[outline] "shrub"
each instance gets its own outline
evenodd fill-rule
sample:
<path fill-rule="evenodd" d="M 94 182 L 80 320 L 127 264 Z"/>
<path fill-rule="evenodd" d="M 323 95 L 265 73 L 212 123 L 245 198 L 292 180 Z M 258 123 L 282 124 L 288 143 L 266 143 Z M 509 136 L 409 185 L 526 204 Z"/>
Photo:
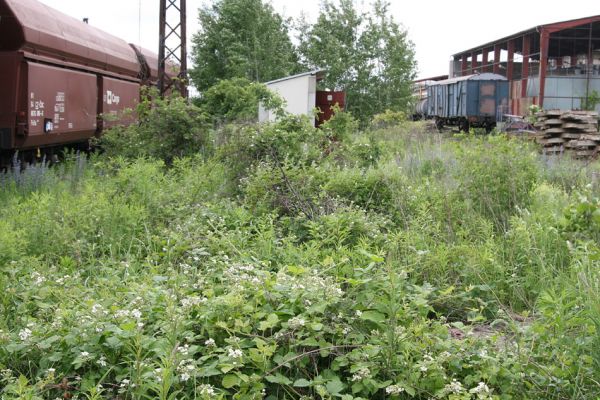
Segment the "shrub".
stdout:
<path fill-rule="evenodd" d="M 376 114 L 373 118 L 371 125 L 375 128 L 386 128 L 401 124 L 407 120 L 405 112 L 401 111 L 394 111 L 387 109 L 384 113 Z"/>
<path fill-rule="evenodd" d="M 244 78 L 232 78 L 234 79 L 222 80 L 202 93 L 201 97 L 194 99 L 194 103 L 204 112 L 208 115 L 213 122 L 219 124 L 238 121 L 256 121 L 258 114 L 259 104 L 262 104 L 266 109 L 273 110 L 279 114 L 283 114 L 283 100 L 276 94 L 268 90 L 264 84 L 252 82 Z"/>
<path fill-rule="evenodd" d="M 528 208 L 531 199 L 530 193 L 538 179 L 539 175 L 537 167 L 536 156 L 526 144 L 503 136 L 495 136 L 488 139 L 482 138 L 474 138 L 469 141 L 469 146 L 461 146 L 459 164 L 456 174 L 459 184 L 459 189 L 464 199 L 472 204 L 473 210 L 491 219 L 499 230 L 503 231 L 507 230 L 509 217 L 519 208 Z"/>
<path fill-rule="evenodd" d="M 175 94 L 161 99 L 156 91 L 152 90 L 143 94 L 142 100 L 136 110 L 139 123 L 126 126 L 116 126 L 106 131 L 100 140 L 100 146 L 109 157 L 120 156 L 129 158 L 150 157 L 164 160 L 167 164 L 171 164 L 175 158 L 198 153 L 210 153 L 212 146 L 211 137 L 206 115 L 198 107 L 188 104 L 187 100 Z"/>

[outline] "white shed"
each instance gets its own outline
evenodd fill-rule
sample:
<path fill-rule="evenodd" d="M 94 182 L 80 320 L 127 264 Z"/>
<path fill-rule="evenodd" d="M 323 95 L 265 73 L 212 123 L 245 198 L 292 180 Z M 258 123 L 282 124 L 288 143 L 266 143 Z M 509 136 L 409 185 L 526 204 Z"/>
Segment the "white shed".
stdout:
<path fill-rule="evenodd" d="M 317 88 L 317 81 L 322 80 L 325 71 L 319 70 L 312 71 L 268 82 L 265 83 L 267 88 L 279 94 L 285 102 L 285 111 L 294 115 L 312 115 L 313 109 L 317 106 L 316 102 Z M 259 107 L 259 122 L 272 121 L 276 120 L 276 115 L 271 111 L 264 109 L 261 103 Z"/>

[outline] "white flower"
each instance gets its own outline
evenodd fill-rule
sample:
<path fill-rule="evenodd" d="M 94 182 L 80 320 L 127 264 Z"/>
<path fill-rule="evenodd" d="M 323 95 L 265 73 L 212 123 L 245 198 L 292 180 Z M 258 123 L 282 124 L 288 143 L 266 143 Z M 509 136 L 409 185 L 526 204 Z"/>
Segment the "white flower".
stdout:
<path fill-rule="evenodd" d="M 399 385 L 391 385 L 385 388 L 386 393 L 390 395 L 398 395 L 405 391 L 405 389 Z"/>
<path fill-rule="evenodd" d="M 43 283 L 46 279 L 45 277 L 36 271 L 35 271 L 31 273 L 31 277 L 34 282 L 35 285 L 39 285 Z"/>
<path fill-rule="evenodd" d="M 299 317 L 294 317 L 289 320 L 288 319 L 288 324 L 289 328 L 294 330 L 304 326 L 305 324 L 305 320 Z"/>
<path fill-rule="evenodd" d="M 19 335 L 18 333 L 20 339 L 23 341 L 24 341 L 28 340 L 31 336 L 32 335 L 32 331 L 30 329 L 26 328 L 25 328 L 21 330 L 20 329 Z"/>
<path fill-rule="evenodd" d="M 182 307 L 186 308 L 190 308 L 204 303 L 208 301 L 207 297 L 190 296 L 189 297 L 182 299 L 181 302 Z"/>
<path fill-rule="evenodd" d="M 177 347 L 177 352 L 181 353 L 183 355 L 188 355 L 189 351 L 189 346 L 190 345 L 186 344 L 185 345 Z"/>
<path fill-rule="evenodd" d="M 131 316 L 135 318 L 136 319 L 140 319 L 142 315 L 141 311 L 139 309 L 135 309 L 131 311 Z"/>
<path fill-rule="evenodd" d="M 121 318 L 128 317 L 130 314 L 129 310 L 117 310 L 114 315 L 117 318 Z"/>
<path fill-rule="evenodd" d="M 107 365 L 106 359 L 104 355 L 103 355 L 95 362 L 102 367 L 106 367 Z"/>
<path fill-rule="evenodd" d="M 232 349 L 231 347 L 228 351 L 228 356 L 235 359 L 240 358 L 243 356 L 243 352 L 242 351 L 238 349 Z"/>
<path fill-rule="evenodd" d="M 82 351 L 80 354 L 80 357 L 84 358 L 88 358 L 90 355 L 90 353 L 86 351 Z"/>
<path fill-rule="evenodd" d="M 205 346 L 209 347 L 213 347 L 216 346 L 215 340 L 211 338 L 210 338 L 204 342 Z"/>
<path fill-rule="evenodd" d="M 185 372 L 180 375 L 180 379 L 183 383 L 184 382 L 188 381 L 191 377 L 191 375 L 186 372 Z"/>
<path fill-rule="evenodd" d="M 371 373 L 369 369 L 365 367 L 361 367 L 354 373 L 351 379 L 354 383 L 354 381 L 359 381 L 371 377 Z"/>
<path fill-rule="evenodd" d="M 55 368 L 48 368 L 46 372 L 47 375 L 51 375 L 55 373 L 56 369 L 55 371 Z"/>
<path fill-rule="evenodd" d="M 102 305 L 98 304 L 94 304 L 91 310 L 93 314 L 97 314 L 103 312 L 103 308 Z"/>
<path fill-rule="evenodd" d="M 451 392 L 455 394 L 459 394 L 463 392 L 464 390 L 461 382 L 460 382 L 455 379 L 453 379 L 451 383 L 446 385 L 444 389 L 448 392 Z"/>
<path fill-rule="evenodd" d="M 209 384 L 203 384 L 198 387 L 200 396 L 201 395 L 208 396 L 213 396 L 216 394 L 213 386 Z"/>
<path fill-rule="evenodd" d="M 476 394 L 478 399 L 485 399 L 490 398 L 491 394 L 491 391 L 489 387 L 483 382 L 479 382 L 477 387 L 471 389 L 469 392 L 473 394 Z"/>
<path fill-rule="evenodd" d="M 357 317 L 361 317 L 362 315 L 362 311 L 360 310 L 356 310 L 355 313 Z"/>
<path fill-rule="evenodd" d="M 421 366 L 420 369 L 421 372 L 427 372 L 428 368 L 425 366 Z"/>

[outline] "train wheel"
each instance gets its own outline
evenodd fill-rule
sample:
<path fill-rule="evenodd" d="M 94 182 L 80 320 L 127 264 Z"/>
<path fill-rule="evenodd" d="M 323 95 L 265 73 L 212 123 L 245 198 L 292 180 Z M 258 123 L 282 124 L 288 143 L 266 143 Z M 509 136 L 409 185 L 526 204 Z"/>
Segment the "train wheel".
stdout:
<path fill-rule="evenodd" d="M 468 132 L 470 127 L 469 121 L 465 119 L 464 119 L 459 122 L 459 130 L 464 132 Z"/>
<path fill-rule="evenodd" d="M 435 124 L 438 131 L 442 131 L 444 126 L 444 123 L 442 119 L 436 119 Z"/>

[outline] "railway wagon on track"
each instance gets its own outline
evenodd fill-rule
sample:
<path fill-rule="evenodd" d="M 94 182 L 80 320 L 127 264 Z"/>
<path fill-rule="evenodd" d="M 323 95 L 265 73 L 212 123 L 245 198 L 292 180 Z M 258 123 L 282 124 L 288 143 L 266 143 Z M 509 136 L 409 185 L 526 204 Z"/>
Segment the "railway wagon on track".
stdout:
<path fill-rule="evenodd" d="M 428 93 L 426 103 L 420 106 L 425 109 L 425 115 L 430 118 L 434 118 L 438 129 L 442 129 L 445 125 L 458 126 L 460 130 L 468 131 L 470 127 L 479 127 L 484 128 L 489 132 L 496 126 L 496 122 L 507 112 L 509 88 L 507 79 L 501 75 L 489 73 L 478 74 L 438 81 L 429 85 L 427 89 Z"/>
<path fill-rule="evenodd" d="M 102 115 L 116 115 L 127 108 L 133 108 L 139 102 L 141 85 L 156 83 L 158 72 L 158 57 L 150 52 L 64 14 L 35 0 L 0 0 L 0 167 L 8 165 L 16 151 L 24 160 L 29 161 L 45 153 L 49 155 L 58 147 L 67 145 L 86 146 L 90 139 L 100 134 L 102 129 L 117 122 L 105 122 Z"/>

